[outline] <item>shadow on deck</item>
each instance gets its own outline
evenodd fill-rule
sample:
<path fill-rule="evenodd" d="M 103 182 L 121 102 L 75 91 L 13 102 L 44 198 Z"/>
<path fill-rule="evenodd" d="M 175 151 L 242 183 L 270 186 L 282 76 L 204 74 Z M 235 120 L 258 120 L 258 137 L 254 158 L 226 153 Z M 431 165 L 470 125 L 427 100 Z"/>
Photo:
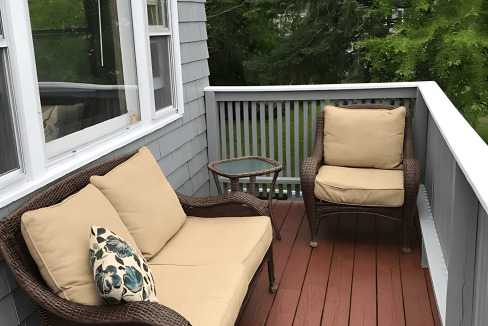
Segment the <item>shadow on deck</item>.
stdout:
<path fill-rule="evenodd" d="M 274 256 L 276 281 L 280 287 L 275 295 L 268 292 L 268 277 L 266 272 L 262 273 L 238 326 L 273 325 L 281 326 L 302 325 L 367 326 L 372 325 L 393 326 L 437 326 L 441 325 L 434 298 L 428 270 L 421 269 L 421 255 L 418 218 L 412 231 L 412 254 L 406 255 L 401 253 L 401 224 L 389 219 L 361 214 L 341 214 L 321 220 L 318 229 L 318 248 L 312 250 L 309 244 L 310 239 L 308 223 L 303 202 L 275 201 L 274 214 L 278 225 L 281 229 L 282 241 L 274 241 Z"/>

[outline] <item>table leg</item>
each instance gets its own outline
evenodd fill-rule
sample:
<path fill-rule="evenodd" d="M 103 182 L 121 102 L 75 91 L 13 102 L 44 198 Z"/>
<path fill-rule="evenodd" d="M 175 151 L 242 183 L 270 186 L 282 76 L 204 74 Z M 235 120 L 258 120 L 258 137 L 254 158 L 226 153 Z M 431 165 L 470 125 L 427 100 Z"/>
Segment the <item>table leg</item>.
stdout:
<path fill-rule="evenodd" d="M 222 192 L 219 180 L 218 179 L 218 175 L 214 172 L 212 170 L 212 172 L 216 185 L 219 195 L 223 194 L 222 193 Z"/>
<path fill-rule="evenodd" d="M 274 218 L 273 213 L 272 204 L 272 200 L 274 193 L 275 183 L 277 179 L 279 172 L 278 170 L 277 172 L 275 172 L 268 196 L 268 201 L 270 216 L 271 222 L 277 238 L 279 240 L 281 240 L 281 237 Z"/>
<path fill-rule="evenodd" d="M 230 178 L 231 182 L 231 192 L 238 192 L 239 190 L 239 178 Z"/>
<path fill-rule="evenodd" d="M 250 182 L 248 190 L 247 189 L 248 194 L 250 194 L 254 196 L 255 187 L 256 177 L 257 176 L 251 176 L 250 178 Z"/>

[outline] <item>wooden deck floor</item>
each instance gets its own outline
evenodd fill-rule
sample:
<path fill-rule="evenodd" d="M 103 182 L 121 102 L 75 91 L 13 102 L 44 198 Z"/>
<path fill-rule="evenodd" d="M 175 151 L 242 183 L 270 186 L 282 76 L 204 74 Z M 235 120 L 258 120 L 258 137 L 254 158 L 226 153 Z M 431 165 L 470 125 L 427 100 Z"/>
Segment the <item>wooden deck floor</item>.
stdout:
<path fill-rule="evenodd" d="M 406 256 L 402 253 L 399 239 L 401 228 L 395 221 L 373 216 L 358 214 L 343 214 L 321 220 L 319 226 L 318 237 L 319 247 L 313 250 L 309 245 L 309 229 L 303 202 L 279 201 L 275 203 L 274 214 L 281 231 L 282 241 L 274 241 L 274 256 L 276 281 L 279 286 L 276 294 L 268 293 L 267 272 L 263 272 L 254 290 L 249 303 L 238 326 L 274 325 L 281 326 L 303 325 L 312 326 L 368 326 L 372 325 L 387 326 L 441 326 L 432 292 L 428 270 L 421 269 L 421 253 L 419 246 L 418 220 L 412 234 L 412 253 Z"/>

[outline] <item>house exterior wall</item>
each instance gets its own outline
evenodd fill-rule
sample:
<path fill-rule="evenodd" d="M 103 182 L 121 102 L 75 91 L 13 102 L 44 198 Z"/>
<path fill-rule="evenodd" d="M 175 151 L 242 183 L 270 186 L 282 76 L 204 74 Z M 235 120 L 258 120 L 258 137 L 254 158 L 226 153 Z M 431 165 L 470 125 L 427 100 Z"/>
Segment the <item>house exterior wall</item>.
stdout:
<path fill-rule="evenodd" d="M 183 194 L 197 196 L 208 196 L 210 189 L 209 176 L 206 165 L 208 161 L 204 95 L 204 88 L 209 85 L 208 77 L 209 71 L 207 59 L 208 57 L 205 9 L 205 2 L 198 0 L 178 0 L 178 10 L 185 109 L 183 117 L 154 132 L 108 154 L 90 164 L 94 164 L 115 156 L 132 151 L 142 146 L 146 146 L 152 153 L 172 187 Z M 0 326 L 12 326 L 21 325 L 26 326 L 43 325 L 42 319 L 33 301 L 18 285 L 2 257 L 0 257 Z M 4 207 L 0 207 L 0 220 L 6 216 L 42 190 L 38 190 Z"/>

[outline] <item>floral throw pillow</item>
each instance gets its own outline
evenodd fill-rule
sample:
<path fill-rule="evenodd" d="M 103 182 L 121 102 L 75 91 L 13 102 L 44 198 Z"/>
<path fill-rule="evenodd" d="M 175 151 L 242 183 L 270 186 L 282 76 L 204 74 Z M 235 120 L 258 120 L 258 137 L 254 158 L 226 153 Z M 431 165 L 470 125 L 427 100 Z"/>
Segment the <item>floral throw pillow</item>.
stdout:
<path fill-rule="evenodd" d="M 102 227 L 92 226 L 90 242 L 90 262 L 96 285 L 105 304 L 112 305 L 118 304 L 123 300 L 127 302 L 134 301 L 145 301 L 158 302 L 156 297 L 154 280 L 146 260 L 140 255 L 126 242 L 112 232 Z"/>

